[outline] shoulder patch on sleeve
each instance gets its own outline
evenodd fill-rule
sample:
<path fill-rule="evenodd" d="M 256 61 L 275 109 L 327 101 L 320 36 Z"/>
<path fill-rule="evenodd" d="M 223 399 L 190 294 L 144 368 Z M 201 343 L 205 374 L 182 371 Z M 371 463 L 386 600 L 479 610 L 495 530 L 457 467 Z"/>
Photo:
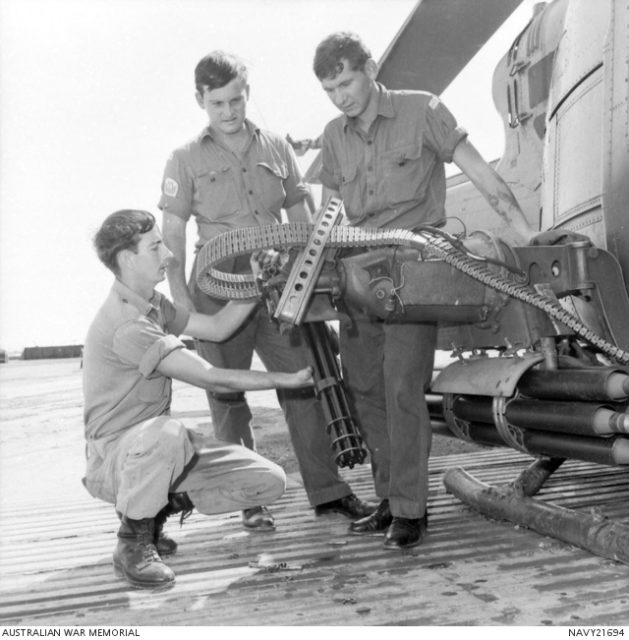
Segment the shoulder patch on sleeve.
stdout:
<path fill-rule="evenodd" d="M 170 178 L 166 178 L 164 182 L 163 190 L 165 195 L 171 197 L 176 197 L 178 191 L 179 185 L 174 179 Z"/>
<path fill-rule="evenodd" d="M 436 109 L 440 102 L 437 96 L 433 96 L 429 102 L 429 107 L 434 110 L 435 109 Z"/>

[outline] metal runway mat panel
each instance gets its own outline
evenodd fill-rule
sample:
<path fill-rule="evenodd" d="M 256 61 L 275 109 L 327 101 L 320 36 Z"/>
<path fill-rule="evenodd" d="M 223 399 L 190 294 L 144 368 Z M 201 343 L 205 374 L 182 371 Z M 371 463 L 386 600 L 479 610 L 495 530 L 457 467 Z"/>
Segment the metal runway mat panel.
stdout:
<path fill-rule="evenodd" d="M 477 452 L 431 458 L 429 532 L 424 544 L 408 552 L 384 550 L 381 535 L 361 537 L 347 534 L 348 521 L 341 516 L 315 517 L 297 477 L 291 478 L 286 494 L 271 507 L 278 525 L 275 533 L 255 534 L 243 530 L 238 513 L 211 517 L 194 514 L 180 527 L 174 518 L 166 528 L 179 543 L 178 553 L 167 561 L 177 575 L 176 586 L 165 592 L 135 590 L 113 575 L 111 560 L 118 523 L 112 507 L 89 498 L 64 503 L 28 504 L 0 512 L 0 624 L 7 625 L 420 625 L 624 625 L 629 623 L 629 566 L 607 560 L 508 523 L 487 520 L 444 491 L 442 475 L 451 466 L 461 466 L 485 482 L 497 484 L 511 481 L 532 459 L 508 449 L 488 449 Z M 562 506 L 583 510 L 598 509 L 605 515 L 629 522 L 629 471 L 569 460 L 547 483 L 538 497 Z M 375 500 L 369 466 L 342 472 L 360 497 Z"/>

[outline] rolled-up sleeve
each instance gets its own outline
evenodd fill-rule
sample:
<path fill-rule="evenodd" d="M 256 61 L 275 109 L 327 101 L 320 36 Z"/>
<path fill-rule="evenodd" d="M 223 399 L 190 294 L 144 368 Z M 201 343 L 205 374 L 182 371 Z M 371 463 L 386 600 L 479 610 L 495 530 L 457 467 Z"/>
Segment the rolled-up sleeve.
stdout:
<path fill-rule="evenodd" d="M 175 350 L 182 349 L 186 347 L 180 339 L 172 335 L 165 335 L 164 337 L 156 341 L 144 354 L 139 364 L 139 370 L 142 375 L 146 377 L 150 376 L 160 364 L 162 360 Z"/>
<path fill-rule="evenodd" d="M 185 348 L 185 344 L 180 339 L 173 335 L 165 333 L 146 319 L 137 319 L 126 323 L 119 328 L 114 335 L 113 346 L 114 352 L 121 361 L 137 368 L 144 377 L 150 376 L 155 370 L 163 359 L 175 350 Z"/>
<path fill-rule="evenodd" d="M 426 128 L 424 140 L 433 150 L 437 154 L 438 158 L 444 162 L 451 162 L 456 147 L 462 139 L 466 138 L 468 134 L 464 128 L 458 126 L 455 117 L 437 96 L 432 96 L 426 108 Z"/>

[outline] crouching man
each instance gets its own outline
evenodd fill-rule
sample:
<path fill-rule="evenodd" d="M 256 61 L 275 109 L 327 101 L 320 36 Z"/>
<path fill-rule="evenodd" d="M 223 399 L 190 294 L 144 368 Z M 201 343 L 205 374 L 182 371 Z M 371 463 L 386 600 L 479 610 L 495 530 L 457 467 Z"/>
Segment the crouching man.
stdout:
<path fill-rule="evenodd" d="M 174 304 L 153 288 L 163 280 L 171 253 L 163 243 L 152 213 L 126 209 L 109 215 L 93 239 L 99 259 L 116 275 L 111 291 L 91 324 L 84 346 L 83 375 L 85 433 L 87 442 L 87 471 L 83 481 L 90 494 L 114 505 L 121 522 L 113 558 L 115 572 L 136 587 L 161 588 L 173 585 L 176 576 L 160 557 L 176 552 L 176 543 L 162 532 L 167 516 L 196 508 L 200 513 L 211 514 L 235 511 L 275 501 L 286 489 L 283 469 L 243 446 L 208 443 L 169 415 L 172 378 L 218 393 L 277 388 L 298 388 L 312 384 L 311 369 L 288 373 L 217 369 L 188 349 L 178 337 L 181 333 L 205 340 L 221 341 L 234 332 L 254 308 L 255 302 L 232 302 L 212 316 L 191 312 Z"/>

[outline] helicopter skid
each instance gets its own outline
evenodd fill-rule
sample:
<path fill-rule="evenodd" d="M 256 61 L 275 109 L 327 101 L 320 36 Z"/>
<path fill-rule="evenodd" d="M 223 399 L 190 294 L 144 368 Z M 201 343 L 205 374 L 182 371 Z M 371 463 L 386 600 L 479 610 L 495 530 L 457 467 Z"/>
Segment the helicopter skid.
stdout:
<path fill-rule="evenodd" d="M 443 482 L 447 491 L 469 506 L 487 517 L 497 520 L 505 520 L 588 551 L 592 554 L 624 563 L 629 565 L 629 526 L 616 522 L 597 513 L 584 513 L 525 496 L 515 486 L 516 482 L 501 488 L 481 482 L 463 469 L 458 467 L 449 469 L 444 475 Z"/>

